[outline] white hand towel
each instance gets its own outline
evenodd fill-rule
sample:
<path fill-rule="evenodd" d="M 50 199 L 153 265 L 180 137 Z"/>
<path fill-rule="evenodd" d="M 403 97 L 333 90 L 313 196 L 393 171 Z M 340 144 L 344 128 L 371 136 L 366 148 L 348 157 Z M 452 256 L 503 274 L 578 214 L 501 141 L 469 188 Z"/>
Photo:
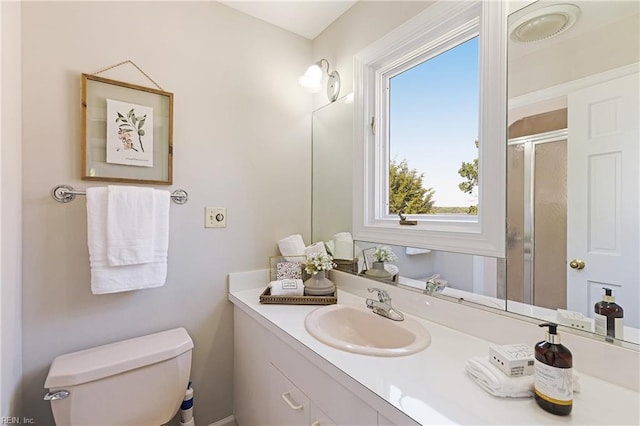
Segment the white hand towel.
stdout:
<path fill-rule="evenodd" d="M 295 257 L 299 256 L 303 256 L 305 253 L 305 244 L 301 235 L 299 234 L 295 234 L 282 239 L 278 243 L 278 245 L 281 255 L 286 257 L 288 261 L 296 260 Z M 294 258 L 291 258 L 286 256 L 290 256 Z"/>
<path fill-rule="evenodd" d="M 468 360 L 466 364 L 466 370 L 470 377 L 485 390 L 494 396 L 519 398 L 520 397 L 532 397 L 534 394 L 534 376 L 532 375 L 511 377 L 507 375 L 489 361 L 488 356 L 482 357 L 475 357 Z M 580 392 L 580 384 L 579 375 L 573 370 L 573 392 Z"/>
<path fill-rule="evenodd" d="M 153 262 L 155 209 L 154 204 L 154 189 L 129 186 L 117 186 L 109 185 L 108 190 L 107 213 L 107 259 L 110 266 L 132 265 Z"/>
<path fill-rule="evenodd" d="M 169 235 L 169 211 L 170 195 L 168 191 L 154 190 L 154 203 L 155 215 L 153 256 L 152 262 L 135 265 L 110 266 L 107 259 L 107 231 L 108 191 L 106 187 L 89 187 L 87 191 L 87 207 L 88 243 L 91 271 L 91 287 L 93 294 L 105 294 L 138 289 L 158 287 L 165 284 L 167 271 L 167 259 Z"/>
<path fill-rule="evenodd" d="M 327 254 L 327 252 L 323 242 L 317 242 L 305 248 L 304 253 L 304 254 L 308 256 L 312 254 L 316 254 L 319 253 L 323 254 Z"/>
<path fill-rule="evenodd" d="M 466 364 L 466 370 L 472 379 L 488 392 L 494 396 L 519 398 L 520 397 L 529 397 L 533 396 L 533 375 L 525 376 L 509 377 L 490 362 L 487 356 L 483 357 L 475 357 L 468 360 Z"/>
<path fill-rule="evenodd" d="M 271 289 L 271 295 L 275 296 L 282 295 L 297 295 L 302 296 L 304 292 L 304 285 L 302 279 L 285 279 L 281 280 L 271 281 L 269 285 Z"/>

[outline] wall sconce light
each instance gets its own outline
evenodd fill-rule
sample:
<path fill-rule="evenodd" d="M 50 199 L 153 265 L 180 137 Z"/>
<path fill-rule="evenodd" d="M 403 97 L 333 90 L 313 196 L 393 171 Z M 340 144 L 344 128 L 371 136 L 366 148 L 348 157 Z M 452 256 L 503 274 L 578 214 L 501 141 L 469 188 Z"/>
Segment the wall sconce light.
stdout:
<path fill-rule="evenodd" d="M 317 93 L 321 91 L 322 87 L 321 81 L 322 79 L 322 63 L 325 62 L 327 67 L 327 74 L 328 78 L 327 85 L 327 95 L 330 102 L 334 102 L 338 97 L 340 90 L 340 85 L 341 85 L 339 73 L 335 70 L 331 73 L 329 69 L 330 68 L 328 60 L 323 58 L 308 68 L 304 75 L 298 78 L 299 84 L 306 90 L 312 93 Z"/>

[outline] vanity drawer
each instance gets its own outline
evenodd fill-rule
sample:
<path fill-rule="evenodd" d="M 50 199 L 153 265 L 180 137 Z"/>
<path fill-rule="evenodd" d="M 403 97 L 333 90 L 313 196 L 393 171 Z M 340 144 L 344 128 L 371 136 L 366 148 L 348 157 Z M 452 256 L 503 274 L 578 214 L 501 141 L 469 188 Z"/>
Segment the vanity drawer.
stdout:
<path fill-rule="evenodd" d="M 279 339 L 271 339 L 270 357 L 271 362 L 323 412 L 338 425 L 356 425 L 369 426 L 377 424 L 377 411 L 316 366 L 310 361 Z"/>
<path fill-rule="evenodd" d="M 310 402 L 308 398 L 276 368 L 270 364 L 269 367 L 269 406 L 268 425 L 289 426 L 310 425 Z"/>

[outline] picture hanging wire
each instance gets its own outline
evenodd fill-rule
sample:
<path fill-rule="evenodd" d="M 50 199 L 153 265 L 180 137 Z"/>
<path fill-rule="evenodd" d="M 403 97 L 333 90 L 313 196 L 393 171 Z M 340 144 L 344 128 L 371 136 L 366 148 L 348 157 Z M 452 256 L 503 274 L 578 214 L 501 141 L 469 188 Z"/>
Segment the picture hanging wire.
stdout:
<path fill-rule="evenodd" d="M 150 81 L 160 90 L 164 91 L 164 89 L 154 80 L 138 66 L 132 61 L 130 60 L 126 60 L 119 63 L 100 70 L 94 73 L 90 74 L 91 75 L 95 76 L 99 74 L 118 67 L 126 64 L 130 64 L 134 67 Z"/>

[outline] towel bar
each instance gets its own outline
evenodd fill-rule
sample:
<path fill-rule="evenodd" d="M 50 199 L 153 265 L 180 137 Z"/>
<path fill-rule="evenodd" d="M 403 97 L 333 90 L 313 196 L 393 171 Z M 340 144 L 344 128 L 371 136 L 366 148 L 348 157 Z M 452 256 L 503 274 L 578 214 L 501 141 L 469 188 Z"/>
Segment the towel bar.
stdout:
<path fill-rule="evenodd" d="M 71 202 L 75 199 L 76 195 L 86 195 L 86 192 L 80 191 L 76 191 L 72 186 L 63 184 L 61 185 L 56 185 L 51 191 L 51 195 L 54 200 L 58 202 L 65 203 Z M 188 193 L 184 190 L 178 189 L 173 191 L 170 195 L 172 201 L 178 204 L 185 204 L 188 200 Z"/>

